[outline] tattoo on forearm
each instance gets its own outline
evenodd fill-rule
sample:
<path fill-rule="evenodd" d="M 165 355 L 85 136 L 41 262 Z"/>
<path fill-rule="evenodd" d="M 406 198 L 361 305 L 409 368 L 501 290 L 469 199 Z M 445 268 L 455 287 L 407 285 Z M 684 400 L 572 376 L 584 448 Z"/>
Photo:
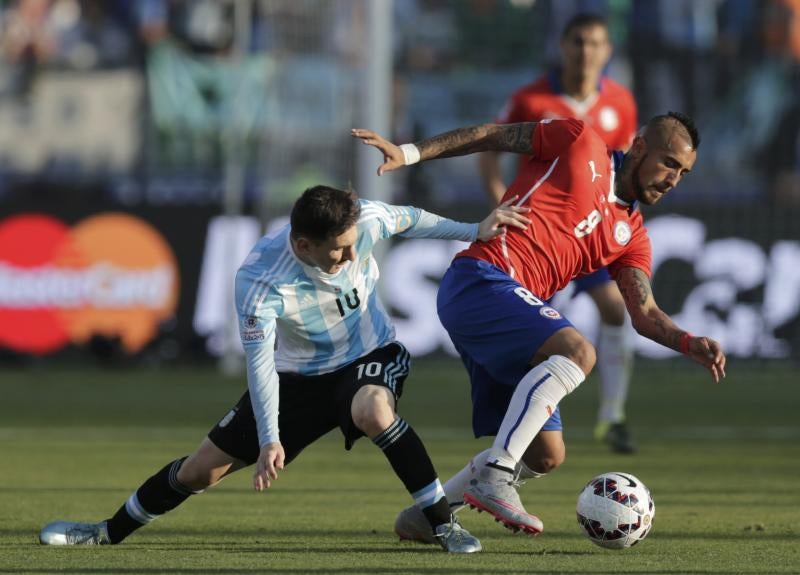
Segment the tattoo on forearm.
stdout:
<path fill-rule="evenodd" d="M 637 332 L 674 350 L 679 350 L 682 331 L 676 326 L 669 316 L 656 306 L 653 297 L 651 284 L 645 273 L 638 269 L 627 269 L 620 272 L 618 285 L 625 301 L 639 308 Z M 632 310 L 632 319 L 636 312 Z"/>
<path fill-rule="evenodd" d="M 665 313 L 658 309 L 659 316 L 654 321 L 657 331 L 658 341 L 670 348 L 677 351 L 680 349 L 680 338 L 683 332 L 677 329 L 674 323 Z"/>
<path fill-rule="evenodd" d="M 640 306 L 645 305 L 652 296 L 652 292 L 649 280 L 641 270 L 633 269 L 629 272 L 627 271 L 621 272 L 621 280 L 618 285 L 625 301 L 633 302 Z"/>
<path fill-rule="evenodd" d="M 420 152 L 421 160 L 427 160 L 439 157 L 447 157 L 468 154 L 478 150 L 474 149 L 481 140 L 486 134 L 486 126 L 473 126 L 455 130 L 424 140 L 416 145 Z"/>
<path fill-rule="evenodd" d="M 498 125 L 488 124 L 457 129 L 422 141 L 415 144 L 420 152 L 420 157 L 422 161 L 432 159 L 464 155 L 484 151 L 500 151 L 527 154 L 531 153 L 531 146 L 534 123 L 522 123 L 520 124 Z"/>
<path fill-rule="evenodd" d="M 652 297 L 652 291 L 649 279 L 647 277 L 640 269 L 634 269 L 633 274 L 633 279 L 635 283 L 633 287 L 638 295 L 640 305 L 644 305 L 648 299 Z"/>

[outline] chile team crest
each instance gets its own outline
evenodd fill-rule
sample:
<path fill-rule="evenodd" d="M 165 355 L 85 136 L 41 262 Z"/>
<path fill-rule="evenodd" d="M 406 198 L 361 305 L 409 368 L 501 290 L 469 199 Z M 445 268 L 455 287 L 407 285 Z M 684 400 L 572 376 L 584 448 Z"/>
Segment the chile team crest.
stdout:
<path fill-rule="evenodd" d="M 614 226 L 613 233 L 615 241 L 620 245 L 626 245 L 630 241 L 632 234 L 630 226 L 627 222 L 623 221 L 617 221 Z"/>

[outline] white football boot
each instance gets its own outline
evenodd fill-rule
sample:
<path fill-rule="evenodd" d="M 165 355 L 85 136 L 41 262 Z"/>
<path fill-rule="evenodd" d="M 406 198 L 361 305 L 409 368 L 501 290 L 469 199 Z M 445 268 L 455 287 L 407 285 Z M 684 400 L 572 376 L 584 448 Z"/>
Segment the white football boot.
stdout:
<path fill-rule="evenodd" d="M 111 543 L 107 530 L 105 522 L 95 523 L 82 523 L 63 521 L 57 521 L 44 526 L 39 535 L 40 544 L 61 546 L 70 545 L 103 545 Z"/>
<path fill-rule="evenodd" d="M 516 488 L 521 484 L 513 474 L 490 466 L 483 466 L 476 478 L 471 481 L 472 485 L 464 492 L 464 501 L 472 507 L 490 514 L 505 526 L 515 532 L 522 531 L 534 536 L 540 534 L 543 530 L 543 523 L 539 518 L 528 513 L 525 509 Z"/>

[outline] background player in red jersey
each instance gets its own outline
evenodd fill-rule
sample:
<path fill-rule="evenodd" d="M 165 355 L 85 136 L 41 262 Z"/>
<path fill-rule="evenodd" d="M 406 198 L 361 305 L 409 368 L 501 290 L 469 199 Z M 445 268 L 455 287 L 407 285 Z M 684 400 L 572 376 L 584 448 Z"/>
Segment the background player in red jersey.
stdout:
<path fill-rule="evenodd" d="M 591 126 L 612 150 L 627 150 L 637 130 L 637 109 L 633 96 L 626 88 L 604 75 L 612 50 L 606 20 L 597 15 L 582 13 L 573 17 L 564 28 L 561 39 L 561 65 L 513 94 L 497 118 L 497 123 L 505 124 L 559 118 L 577 118 Z M 591 274 L 577 278 L 573 283 L 575 295 L 585 291 L 596 305 L 601 321 L 597 343 L 600 378 L 600 403 L 595 434 L 596 439 L 607 442 L 612 450 L 619 453 L 631 453 L 635 450 L 625 418 L 624 409 L 631 377 L 633 353 L 625 325 L 625 305 L 619 290 L 605 268 Z M 506 191 L 500 168 L 498 152 L 484 152 L 480 157 L 480 169 L 485 188 L 492 201 L 497 205 Z"/>
<path fill-rule="evenodd" d="M 520 478 L 541 476 L 563 463 L 565 454 L 558 403 L 579 386 L 596 362 L 594 347 L 557 310 L 543 303 L 576 276 L 608 266 L 618 285 L 637 333 L 685 354 L 708 369 L 716 383 L 724 376 L 726 358 L 718 342 L 683 331 L 656 305 L 650 283 L 651 249 L 637 204 L 652 205 L 677 185 L 695 163 L 699 136 L 690 118 L 673 112 L 652 118 L 627 153 L 611 152 L 597 134 L 577 119 L 466 127 L 413 144 L 397 146 L 368 130 L 353 129 L 353 135 L 385 154 L 379 174 L 419 161 L 491 150 L 513 152 L 529 156 L 505 196 L 521 198 L 514 205 L 528 207 L 531 224 L 523 230 L 511 229 L 489 242 L 473 245 L 456 256 L 444 277 L 437 298 L 438 314 L 471 376 L 474 435 L 496 437 L 482 464 L 475 461 L 445 484 L 448 501 L 458 501 L 461 492 L 464 502 L 488 512 L 510 529 L 536 534 L 544 529 L 541 520 L 525 511 L 516 489 Z M 405 510 L 399 515 L 395 530 L 403 537 L 426 541 L 430 527 L 416 528 L 414 511 Z"/>

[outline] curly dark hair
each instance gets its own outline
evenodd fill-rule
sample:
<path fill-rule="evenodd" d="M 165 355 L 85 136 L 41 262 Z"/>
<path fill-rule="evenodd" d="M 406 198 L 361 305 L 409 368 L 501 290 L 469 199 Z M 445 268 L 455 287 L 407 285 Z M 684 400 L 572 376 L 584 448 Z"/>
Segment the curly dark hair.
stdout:
<path fill-rule="evenodd" d="M 290 216 L 291 234 L 293 238 L 304 237 L 316 242 L 320 242 L 332 237 L 340 235 L 357 222 L 360 214 L 360 205 L 354 192 L 342 190 L 323 185 L 318 185 L 305 190 L 295 203 Z"/>

